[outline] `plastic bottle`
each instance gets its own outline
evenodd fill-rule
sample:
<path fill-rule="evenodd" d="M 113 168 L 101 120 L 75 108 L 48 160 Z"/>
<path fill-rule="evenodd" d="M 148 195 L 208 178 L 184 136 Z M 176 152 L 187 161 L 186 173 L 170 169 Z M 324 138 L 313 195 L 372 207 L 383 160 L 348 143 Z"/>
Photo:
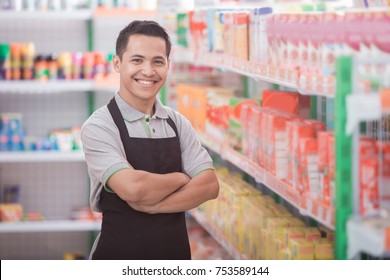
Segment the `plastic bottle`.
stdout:
<path fill-rule="evenodd" d="M 58 70 L 59 75 L 59 79 L 63 79 L 68 80 L 72 78 L 72 60 L 71 53 L 67 52 L 62 52 L 64 53 L 60 53 L 58 57 L 58 66 L 59 72 Z"/>
<path fill-rule="evenodd" d="M 11 79 L 16 80 L 20 80 L 22 75 L 21 66 L 22 56 L 21 45 L 18 43 L 11 43 L 10 48 L 11 57 L 10 55 L 11 61 Z"/>
<path fill-rule="evenodd" d="M 264 64 L 268 63 L 270 60 L 268 57 L 268 50 L 269 46 L 267 34 L 267 18 L 273 13 L 273 9 L 270 7 L 263 7 L 259 9 L 258 10 L 258 35 L 258 39 L 257 46 L 259 47 L 258 56 L 259 61 Z"/>
<path fill-rule="evenodd" d="M 82 75 L 82 53 L 78 52 L 72 54 L 72 79 L 81 79 Z"/>
<path fill-rule="evenodd" d="M 22 79 L 27 80 L 33 79 L 34 75 L 33 71 L 34 61 L 35 51 L 35 47 L 34 43 L 30 42 L 22 44 Z"/>
<path fill-rule="evenodd" d="M 10 55 L 10 48 L 8 44 L 0 44 L 0 80 L 10 80 L 11 78 L 11 74 Z"/>
<path fill-rule="evenodd" d="M 110 76 L 113 72 L 113 67 L 112 62 L 114 55 L 113 53 L 109 53 L 107 56 L 105 64 L 105 74 L 106 76 Z"/>
<path fill-rule="evenodd" d="M 93 78 L 96 79 L 100 79 L 104 78 L 105 74 L 105 62 L 103 54 L 101 52 L 97 52 L 93 54 L 94 58 L 93 71 Z"/>
<path fill-rule="evenodd" d="M 35 58 L 34 65 L 34 77 L 36 80 L 43 81 L 47 81 L 48 79 L 48 65 L 46 60 L 44 56 L 39 55 Z"/>
<path fill-rule="evenodd" d="M 58 79 L 58 67 L 57 56 L 54 54 L 50 54 L 52 55 L 47 56 L 46 61 L 47 59 L 48 67 L 48 78 L 51 80 Z"/>
<path fill-rule="evenodd" d="M 82 60 L 82 71 L 83 79 L 92 79 L 93 77 L 93 70 L 94 58 L 93 53 L 88 52 L 84 54 Z"/>

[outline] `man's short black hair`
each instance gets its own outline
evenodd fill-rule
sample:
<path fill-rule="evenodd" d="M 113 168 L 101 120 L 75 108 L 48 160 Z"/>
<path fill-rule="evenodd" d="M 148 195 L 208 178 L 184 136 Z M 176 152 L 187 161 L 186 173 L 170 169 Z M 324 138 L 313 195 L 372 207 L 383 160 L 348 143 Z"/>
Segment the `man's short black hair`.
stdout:
<path fill-rule="evenodd" d="M 133 21 L 123 29 L 119 33 L 116 43 L 116 56 L 117 54 L 121 60 L 122 56 L 126 49 L 128 42 L 130 36 L 136 34 L 144 35 L 149 36 L 159 37 L 165 40 L 166 46 L 166 54 L 168 59 L 170 54 L 171 48 L 171 42 L 168 34 L 164 28 L 154 21 L 150 21 L 144 20 L 142 21 L 138 20 Z"/>

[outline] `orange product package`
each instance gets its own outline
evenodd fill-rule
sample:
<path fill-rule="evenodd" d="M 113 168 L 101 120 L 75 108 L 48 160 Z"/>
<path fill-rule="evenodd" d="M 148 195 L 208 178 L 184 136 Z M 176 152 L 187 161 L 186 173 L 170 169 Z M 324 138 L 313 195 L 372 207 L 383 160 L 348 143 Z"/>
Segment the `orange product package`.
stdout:
<path fill-rule="evenodd" d="M 291 155 L 288 157 L 290 158 L 289 165 L 289 174 L 291 174 L 291 179 L 293 189 L 299 190 L 299 183 L 301 174 L 300 171 L 300 155 L 299 144 L 300 138 L 307 137 L 314 137 L 314 129 L 312 125 L 305 123 L 301 121 L 297 120 L 298 121 L 292 121 L 290 124 L 291 129 L 290 130 L 291 136 L 289 139 L 289 151 Z M 286 136 L 289 137 L 290 135 Z"/>
<path fill-rule="evenodd" d="M 318 149 L 318 166 L 319 178 L 320 190 L 319 199 L 323 201 L 328 201 L 328 205 L 330 200 L 329 194 L 330 196 L 329 173 L 329 158 L 328 143 L 328 139 L 333 133 L 329 131 L 319 131 L 317 135 Z"/>
<path fill-rule="evenodd" d="M 12 222 L 21 221 L 23 217 L 23 208 L 21 204 L 15 203 L 0 203 L 0 222 Z"/>
<path fill-rule="evenodd" d="M 276 113 L 268 115 L 268 129 L 269 141 L 268 145 L 269 147 L 267 156 L 269 161 L 269 171 L 277 178 L 282 180 L 287 179 L 288 171 L 287 149 L 286 132 L 286 124 L 287 118 L 281 114 Z"/>
<path fill-rule="evenodd" d="M 359 175 L 360 179 L 359 206 L 359 213 L 361 216 L 365 216 L 378 214 L 379 208 L 379 164 L 378 159 L 362 159 L 360 162 L 360 170 Z"/>
<path fill-rule="evenodd" d="M 318 169 L 318 142 L 316 138 L 310 137 L 302 137 L 299 142 L 300 148 L 300 162 L 299 166 L 301 175 L 298 187 L 299 187 L 299 191 L 309 195 L 310 197 L 315 198 L 319 198 L 320 194 L 319 174 Z"/>
<path fill-rule="evenodd" d="M 262 107 L 267 108 L 271 108 L 279 110 L 288 113 L 294 114 L 298 114 L 299 110 L 299 94 L 295 92 L 282 91 L 272 90 L 264 90 L 262 93 Z"/>

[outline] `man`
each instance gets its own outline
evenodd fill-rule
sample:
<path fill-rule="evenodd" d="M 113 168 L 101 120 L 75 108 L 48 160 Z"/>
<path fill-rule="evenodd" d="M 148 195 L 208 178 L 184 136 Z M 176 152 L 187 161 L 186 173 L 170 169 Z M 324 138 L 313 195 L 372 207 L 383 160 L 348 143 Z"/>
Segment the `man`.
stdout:
<path fill-rule="evenodd" d="M 91 254 L 92 259 L 191 259 L 191 255 L 186 227 L 184 211 L 194 208 L 206 201 L 217 197 L 219 187 L 210 156 L 200 144 L 188 120 L 172 109 L 164 106 L 156 96 L 166 80 L 169 67 L 169 57 L 171 46 L 169 37 L 164 29 L 154 21 L 133 21 L 120 32 L 116 44 L 116 54 L 113 60 L 113 66 L 120 76 L 120 85 L 119 90 L 109 104 L 97 110 L 83 125 L 81 135 L 91 183 L 91 205 L 92 209 L 103 213 L 102 229 L 93 247 Z"/>

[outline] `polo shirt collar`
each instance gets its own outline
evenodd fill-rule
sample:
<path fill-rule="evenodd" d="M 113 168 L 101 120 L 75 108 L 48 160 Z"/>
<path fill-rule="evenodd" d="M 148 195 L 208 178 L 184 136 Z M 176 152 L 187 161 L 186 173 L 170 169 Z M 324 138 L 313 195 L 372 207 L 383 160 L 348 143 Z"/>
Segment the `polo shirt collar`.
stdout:
<path fill-rule="evenodd" d="M 133 108 L 133 107 L 126 103 L 126 101 L 119 95 L 119 91 L 118 90 L 115 94 L 115 100 L 124 119 L 129 122 L 135 121 L 140 119 L 144 117 L 146 115 L 145 114 Z M 155 106 L 155 111 L 154 116 L 158 117 L 156 118 L 167 119 L 168 115 L 163 105 L 158 97 L 156 97 Z"/>

